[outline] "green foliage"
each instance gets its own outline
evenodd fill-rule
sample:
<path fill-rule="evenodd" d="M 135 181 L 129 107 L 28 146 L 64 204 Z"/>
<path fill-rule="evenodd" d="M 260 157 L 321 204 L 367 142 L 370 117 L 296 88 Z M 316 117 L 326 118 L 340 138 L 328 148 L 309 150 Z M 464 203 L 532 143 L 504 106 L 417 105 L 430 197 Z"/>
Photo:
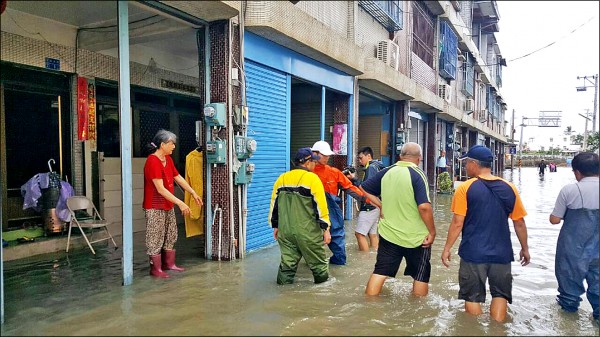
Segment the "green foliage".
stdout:
<path fill-rule="evenodd" d="M 440 192 L 445 193 L 452 193 L 453 191 L 453 183 L 448 172 L 443 172 L 438 176 L 439 182 L 439 188 Z"/>
<path fill-rule="evenodd" d="M 588 132 L 587 147 L 587 151 L 592 152 L 596 152 L 600 147 L 600 132 Z M 582 134 L 577 134 L 574 138 L 574 144 L 583 144 L 584 135 Z"/>

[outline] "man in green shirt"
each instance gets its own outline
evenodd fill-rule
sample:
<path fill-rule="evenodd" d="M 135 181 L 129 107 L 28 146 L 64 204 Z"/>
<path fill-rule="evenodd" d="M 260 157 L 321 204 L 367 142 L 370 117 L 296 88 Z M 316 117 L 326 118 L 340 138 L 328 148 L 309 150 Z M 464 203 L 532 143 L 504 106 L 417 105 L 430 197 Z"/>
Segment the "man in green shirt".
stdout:
<path fill-rule="evenodd" d="M 422 158 L 422 151 L 420 145 L 409 141 L 402 148 L 399 162 L 379 172 L 374 176 L 363 183 L 361 187 L 371 202 L 381 208 L 381 218 L 379 224 L 380 241 L 374 271 L 369 280 L 365 291 L 367 295 L 379 295 L 387 277 L 395 277 L 398 271 L 403 258 L 407 259 L 404 275 L 410 275 L 413 279 L 413 288 L 412 293 L 416 296 L 426 296 L 428 292 L 428 285 L 431 269 L 430 261 L 431 250 L 436 234 L 431 203 L 429 197 L 428 183 L 425 174 L 418 166 Z M 381 200 L 375 196 L 381 194 Z"/>

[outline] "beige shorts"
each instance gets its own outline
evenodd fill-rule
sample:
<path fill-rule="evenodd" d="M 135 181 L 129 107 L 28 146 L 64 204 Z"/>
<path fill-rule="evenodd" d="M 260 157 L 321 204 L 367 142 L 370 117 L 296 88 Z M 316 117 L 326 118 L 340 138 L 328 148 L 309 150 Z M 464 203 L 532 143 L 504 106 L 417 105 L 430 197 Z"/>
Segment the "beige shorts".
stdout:
<path fill-rule="evenodd" d="M 355 231 L 356 232 L 363 235 L 372 234 L 377 234 L 378 224 L 380 215 L 380 211 L 379 207 L 369 211 L 360 211 L 357 220 Z"/>

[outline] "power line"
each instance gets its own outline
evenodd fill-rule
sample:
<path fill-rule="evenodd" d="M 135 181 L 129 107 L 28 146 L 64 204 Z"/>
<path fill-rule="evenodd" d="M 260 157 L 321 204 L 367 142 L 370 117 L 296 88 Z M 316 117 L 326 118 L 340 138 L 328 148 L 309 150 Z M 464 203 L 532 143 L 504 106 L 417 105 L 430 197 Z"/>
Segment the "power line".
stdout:
<path fill-rule="evenodd" d="M 588 23 L 593 19 L 596 17 L 594 16 L 590 18 L 590 19 L 574 29 L 567 34 L 564 35 L 558 39 L 552 42 L 547 45 L 540 48 L 531 52 L 516 58 L 508 61 L 510 62 L 524 58 L 544 49 L 549 47 L 553 45 L 557 42 L 563 39 L 569 35 L 572 34 L 579 29 Z"/>

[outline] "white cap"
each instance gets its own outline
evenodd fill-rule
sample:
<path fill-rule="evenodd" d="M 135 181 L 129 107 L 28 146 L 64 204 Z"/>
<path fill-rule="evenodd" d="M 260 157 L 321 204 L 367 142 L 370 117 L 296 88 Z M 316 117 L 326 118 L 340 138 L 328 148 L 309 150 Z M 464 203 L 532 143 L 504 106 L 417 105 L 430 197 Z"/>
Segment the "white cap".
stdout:
<path fill-rule="evenodd" d="M 312 146 L 311 150 L 314 151 L 318 152 L 323 155 L 328 156 L 335 154 L 331 149 L 329 144 L 325 141 L 318 141 Z"/>

